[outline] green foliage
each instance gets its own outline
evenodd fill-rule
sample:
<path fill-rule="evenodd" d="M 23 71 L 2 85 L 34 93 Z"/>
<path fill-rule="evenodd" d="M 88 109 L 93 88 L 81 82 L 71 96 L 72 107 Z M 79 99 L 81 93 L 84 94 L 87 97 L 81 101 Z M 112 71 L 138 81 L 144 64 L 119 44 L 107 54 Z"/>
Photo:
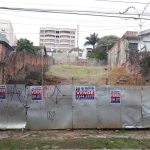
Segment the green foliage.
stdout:
<path fill-rule="evenodd" d="M 88 57 L 90 58 L 94 58 L 102 60 L 105 59 L 107 59 L 107 52 L 104 50 L 98 50 L 94 49 L 91 53 L 88 53 Z"/>
<path fill-rule="evenodd" d="M 33 42 L 31 42 L 27 39 L 24 39 L 22 38 L 17 41 L 16 52 L 21 52 L 19 51 L 25 50 L 30 53 L 35 55 L 36 53 L 36 49 L 33 45 Z"/>
<path fill-rule="evenodd" d="M 64 53 L 60 50 L 58 50 L 57 53 Z"/>
<path fill-rule="evenodd" d="M 111 48 L 116 42 L 117 40 L 118 42 L 119 37 L 118 37 L 114 35 L 110 35 L 108 36 L 104 36 L 101 38 L 100 39 L 97 45 L 98 47 L 101 46 L 105 46 L 105 50 L 107 45 L 109 45 L 109 48 Z M 108 50 L 109 50 L 110 49 L 108 49 Z"/>
<path fill-rule="evenodd" d="M 93 47 L 93 49 L 98 41 L 99 41 L 98 34 L 94 33 L 93 34 L 89 34 L 91 35 L 85 38 L 87 40 L 84 44 L 85 46 L 90 45 L 94 46 Z"/>
<path fill-rule="evenodd" d="M 109 36 L 105 36 L 99 39 L 99 41 L 95 49 L 92 49 L 94 50 L 90 53 L 88 55 L 89 58 L 94 58 L 102 60 L 103 59 L 107 59 L 107 51 L 110 50 L 115 43 L 119 38 L 116 36 L 111 35 Z"/>
<path fill-rule="evenodd" d="M 54 49 L 53 52 L 54 53 L 63 53 L 60 49 L 56 50 L 58 49 Z"/>

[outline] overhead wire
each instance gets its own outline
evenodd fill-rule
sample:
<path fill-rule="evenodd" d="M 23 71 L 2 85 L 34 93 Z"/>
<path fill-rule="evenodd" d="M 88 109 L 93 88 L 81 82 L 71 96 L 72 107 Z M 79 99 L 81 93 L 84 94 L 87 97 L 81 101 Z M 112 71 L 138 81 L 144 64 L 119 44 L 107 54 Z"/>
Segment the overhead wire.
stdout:
<path fill-rule="evenodd" d="M 113 2 L 117 3 L 115 2 L 120 3 L 128 3 L 139 4 L 143 4 L 144 5 L 148 3 L 149 2 L 146 3 L 142 2 L 130 1 L 126 1 L 112 0 L 95 0 L 98 1 L 103 2 L 101 1 L 109 2 Z"/>
<path fill-rule="evenodd" d="M 19 11 L 23 11 L 36 12 L 51 13 L 58 13 L 71 14 L 86 15 L 90 15 L 94 16 L 93 15 L 97 16 L 99 14 L 115 15 L 121 15 L 123 14 L 121 14 L 118 12 L 111 12 L 107 11 L 109 12 L 95 11 L 91 11 L 81 10 L 77 10 L 61 9 L 45 9 L 29 8 L 22 8 L 6 7 L 0 7 L 1 10 L 6 10 Z M 126 14 L 124 13 L 123 15 L 136 15 L 137 17 L 137 13 L 130 13 Z M 148 14 L 144 14 L 143 16 L 149 16 L 150 14 L 150 13 L 146 13 Z"/>
<path fill-rule="evenodd" d="M 36 3 L 28 2 L 30 3 L 26 2 L 14 1 L 5 1 L 1 0 L 0 2 L 7 3 L 14 3 L 23 4 L 38 5 L 44 5 L 49 6 L 47 5 L 54 6 L 60 6 L 75 7 L 89 8 L 100 9 L 114 9 L 112 8 L 107 8 L 93 7 L 85 7 L 85 5 L 83 6 L 79 6 L 75 5 L 77 6 L 67 5 L 60 5 L 59 3 L 59 5 L 48 3 Z M 109 2 L 116 2 L 131 3 L 135 3 L 144 4 L 148 4 L 146 3 L 133 2 L 119 1 L 108 1 Z M 99 0 L 102 2 L 108 2 L 106 1 L 108 0 Z M 120 10 L 119 8 L 118 10 Z"/>
<path fill-rule="evenodd" d="M 4 7 L 0 7 L 0 9 L 8 10 L 19 11 L 23 11 L 36 12 L 51 13 L 55 13 L 68 14 L 81 15 L 85 16 L 83 15 L 90 16 L 95 16 L 108 17 L 113 18 L 111 17 L 116 18 L 129 18 L 139 20 L 137 19 L 149 20 L 150 20 L 150 19 L 146 18 L 133 17 L 129 16 L 127 17 L 123 15 L 119 14 L 115 15 L 110 14 L 112 13 L 106 14 L 107 13 L 103 14 L 99 14 L 93 13 L 94 14 L 89 13 L 85 13 L 77 12 L 74 11 L 74 12 L 67 10 L 49 10 L 39 9 L 35 9 L 31 8 L 33 9 L 25 8 L 14 8 Z"/>

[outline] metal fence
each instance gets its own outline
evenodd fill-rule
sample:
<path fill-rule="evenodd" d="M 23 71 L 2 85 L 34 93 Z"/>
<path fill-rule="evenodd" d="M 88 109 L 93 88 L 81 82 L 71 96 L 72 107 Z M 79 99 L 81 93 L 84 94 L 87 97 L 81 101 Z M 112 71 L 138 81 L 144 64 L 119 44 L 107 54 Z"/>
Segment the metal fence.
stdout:
<path fill-rule="evenodd" d="M 79 86 L 63 85 L 57 86 L 53 85 L 47 86 L 29 86 L 25 87 L 25 85 L 0 85 L 0 129 L 26 128 L 31 129 L 77 129 L 81 128 L 85 129 L 92 128 L 98 129 L 111 128 L 150 128 L 150 86 L 111 86 L 107 85 L 101 86 Z"/>

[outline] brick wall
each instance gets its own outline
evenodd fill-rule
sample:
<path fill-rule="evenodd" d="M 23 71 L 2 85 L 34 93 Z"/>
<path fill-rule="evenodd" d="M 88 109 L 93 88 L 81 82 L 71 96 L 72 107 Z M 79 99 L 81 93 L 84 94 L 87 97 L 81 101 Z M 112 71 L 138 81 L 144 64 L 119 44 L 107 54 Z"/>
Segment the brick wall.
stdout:
<path fill-rule="evenodd" d="M 44 56 L 43 59 L 41 55 L 35 55 L 37 56 L 28 53 L 24 50 L 25 51 L 20 51 L 22 52 L 15 53 L 7 57 L 5 57 L 3 63 L 0 64 L 0 84 L 4 84 L 8 82 L 9 79 L 15 78 L 19 72 L 25 68 L 27 67 L 25 66 L 31 66 L 33 68 L 41 68 L 41 66 L 48 67 L 53 64 L 53 58 L 49 56 Z"/>

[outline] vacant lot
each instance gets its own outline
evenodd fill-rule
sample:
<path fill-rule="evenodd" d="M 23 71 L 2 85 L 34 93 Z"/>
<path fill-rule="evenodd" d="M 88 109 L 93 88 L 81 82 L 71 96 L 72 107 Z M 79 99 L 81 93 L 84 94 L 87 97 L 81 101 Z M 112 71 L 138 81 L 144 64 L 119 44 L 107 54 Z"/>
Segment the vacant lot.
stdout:
<path fill-rule="evenodd" d="M 113 69 L 114 70 L 107 69 L 107 66 L 100 67 L 88 66 L 67 65 L 66 65 L 62 64 L 60 65 L 56 65 L 52 66 L 47 74 L 48 75 L 52 75 L 56 76 L 61 79 L 61 84 L 64 85 L 76 84 L 81 85 L 105 85 L 106 83 L 106 79 L 108 76 L 108 84 L 111 85 L 133 85 L 137 84 L 140 85 L 141 83 L 141 79 L 139 76 L 136 80 L 140 82 L 139 83 L 135 83 L 135 77 L 134 75 L 126 72 L 125 68 L 121 68 Z M 123 81 L 125 82 L 122 82 Z"/>
<path fill-rule="evenodd" d="M 85 66 L 68 65 L 55 65 L 53 66 L 52 66 L 47 74 L 51 74 L 56 76 L 60 78 L 61 78 L 62 82 L 61 84 L 89 84 L 96 85 L 99 80 L 101 77 L 103 73 L 103 69 L 105 68 L 101 67 Z"/>

